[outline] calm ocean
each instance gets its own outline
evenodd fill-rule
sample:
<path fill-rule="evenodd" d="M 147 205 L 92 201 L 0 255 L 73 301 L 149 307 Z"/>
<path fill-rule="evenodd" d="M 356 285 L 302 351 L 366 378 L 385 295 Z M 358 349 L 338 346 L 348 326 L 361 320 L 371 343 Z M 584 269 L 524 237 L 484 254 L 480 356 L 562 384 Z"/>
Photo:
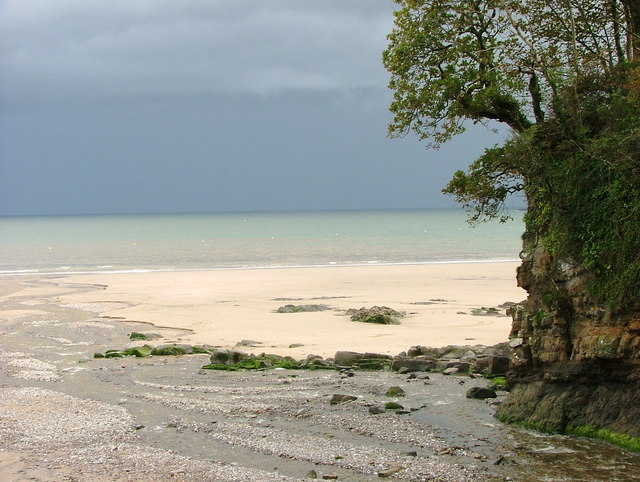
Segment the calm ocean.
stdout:
<path fill-rule="evenodd" d="M 368 211 L 140 215 L 13 217 L 0 218 L 0 274 L 125 271 L 198 270 L 231 268 L 246 269 L 256 268 L 378 264 L 418 264 L 427 263 L 517 260 L 523 231 L 522 212 L 512 212 L 514 220 L 505 224 L 494 222 L 471 228 L 466 222 L 466 214 L 459 210 L 384 210 Z"/>

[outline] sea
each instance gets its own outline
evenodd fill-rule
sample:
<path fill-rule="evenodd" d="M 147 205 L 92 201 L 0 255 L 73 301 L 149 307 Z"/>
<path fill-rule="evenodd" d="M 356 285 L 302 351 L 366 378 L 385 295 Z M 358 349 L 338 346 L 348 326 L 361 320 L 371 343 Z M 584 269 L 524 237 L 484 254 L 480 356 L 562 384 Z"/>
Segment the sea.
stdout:
<path fill-rule="evenodd" d="M 0 217 L 0 275 L 121 272 L 135 272 L 304 267 L 518 261 L 523 230 L 523 212 L 514 209 L 511 221 L 482 223 L 472 228 L 467 221 L 467 213 L 459 209 L 416 209 L 410 210 L 322 211 L 306 212 L 252 212 L 193 214 L 152 214 Z"/>

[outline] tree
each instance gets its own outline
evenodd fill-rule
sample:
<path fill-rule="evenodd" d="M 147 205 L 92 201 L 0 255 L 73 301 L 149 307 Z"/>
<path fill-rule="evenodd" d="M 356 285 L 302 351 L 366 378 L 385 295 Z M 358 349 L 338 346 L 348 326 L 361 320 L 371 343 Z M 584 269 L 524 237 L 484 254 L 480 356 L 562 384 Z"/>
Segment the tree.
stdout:
<path fill-rule="evenodd" d="M 382 59 L 391 76 L 390 87 L 395 94 L 390 109 L 395 117 L 388 130 L 392 138 L 413 132 L 434 148 L 462 133 L 469 122 L 486 124 L 499 123 L 508 126 L 513 136 L 503 145 L 489 149 L 464 172 L 458 170 L 444 191 L 453 195 L 470 210 L 472 222 L 487 218 L 506 218 L 504 203 L 509 194 L 524 191 L 528 200 L 527 231 L 537 237 L 544 237 L 549 252 L 574 259 L 595 273 L 597 279 L 592 288 L 598 300 L 622 310 L 640 304 L 635 294 L 640 290 L 640 72 L 640 1 L 628 0 L 395 0 L 400 7 L 395 13 L 395 25 Z"/>

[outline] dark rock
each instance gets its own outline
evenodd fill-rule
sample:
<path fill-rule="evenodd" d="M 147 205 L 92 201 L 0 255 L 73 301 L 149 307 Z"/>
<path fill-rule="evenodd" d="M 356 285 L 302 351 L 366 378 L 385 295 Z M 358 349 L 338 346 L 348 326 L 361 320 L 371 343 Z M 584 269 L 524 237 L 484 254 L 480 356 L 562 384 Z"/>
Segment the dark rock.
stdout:
<path fill-rule="evenodd" d="M 391 368 L 392 370 L 397 371 L 404 369 L 403 373 L 410 372 L 424 372 L 433 370 L 436 366 L 436 361 L 424 358 L 417 358 L 395 358 L 392 363 Z"/>
<path fill-rule="evenodd" d="M 510 365 L 510 361 L 509 357 L 505 356 L 496 356 L 489 356 L 489 362 L 487 368 L 486 374 L 491 376 L 500 375 L 504 375 L 509 369 Z"/>
<path fill-rule="evenodd" d="M 467 398 L 477 399 L 496 398 L 497 396 L 496 392 L 490 389 L 481 387 L 471 387 L 466 393 Z"/>
<path fill-rule="evenodd" d="M 333 394 L 331 399 L 330 402 L 331 405 L 335 405 L 339 404 L 353 401 L 358 400 L 356 396 L 341 394 Z"/>
<path fill-rule="evenodd" d="M 373 406 L 368 409 L 369 413 L 374 415 L 384 413 L 385 411 L 382 407 L 378 406 Z"/>
<path fill-rule="evenodd" d="M 247 359 L 250 356 L 240 351 L 230 350 L 216 350 L 210 357 L 211 364 L 235 365 L 236 364 Z"/>
<path fill-rule="evenodd" d="M 388 410 L 403 410 L 404 408 L 405 407 L 400 404 L 395 402 L 386 402 L 384 406 L 385 409 Z"/>

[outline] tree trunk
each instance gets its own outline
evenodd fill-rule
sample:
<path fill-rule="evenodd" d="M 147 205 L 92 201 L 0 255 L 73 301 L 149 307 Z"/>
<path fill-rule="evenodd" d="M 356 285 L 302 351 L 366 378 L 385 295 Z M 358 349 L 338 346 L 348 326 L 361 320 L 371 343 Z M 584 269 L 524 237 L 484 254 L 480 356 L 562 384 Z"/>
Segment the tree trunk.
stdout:
<path fill-rule="evenodd" d="M 621 0 L 625 8 L 627 15 L 627 24 L 629 40 L 631 43 L 631 61 L 640 61 L 640 0 Z"/>

